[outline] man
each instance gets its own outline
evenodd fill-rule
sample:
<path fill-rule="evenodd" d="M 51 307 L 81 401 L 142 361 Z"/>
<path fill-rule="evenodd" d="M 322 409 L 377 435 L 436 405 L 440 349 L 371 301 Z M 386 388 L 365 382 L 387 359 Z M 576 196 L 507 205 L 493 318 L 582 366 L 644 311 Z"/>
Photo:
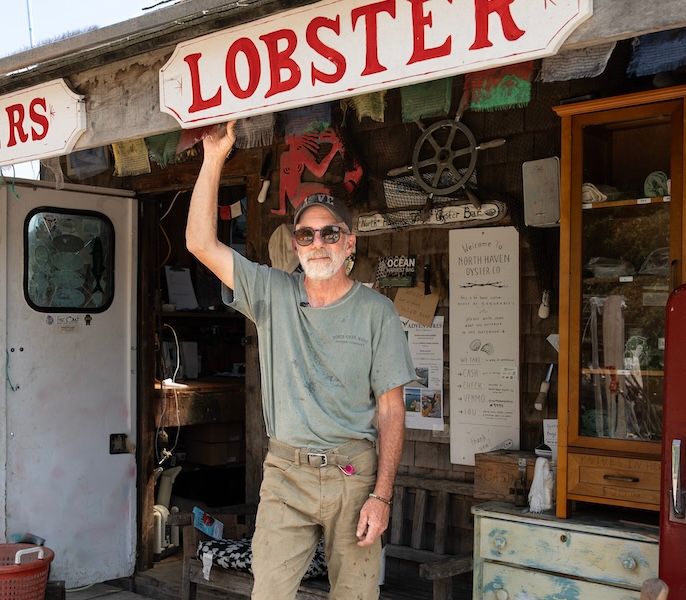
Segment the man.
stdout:
<path fill-rule="evenodd" d="M 415 377 L 405 335 L 390 300 L 347 277 L 344 260 L 354 251 L 356 241 L 349 212 L 339 199 L 322 193 L 308 197 L 295 213 L 293 249 L 297 251 L 304 273 L 293 275 L 249 261 L 217 240 L 217 196 L 222 166 L 234 144 L 233 122 L 223 130 L 205 138 L 203 163 L 191 199 L 186 234 L 188 249 L 234 291 L 233 306 L 255 322 L 258 330 L 264 417 L 269 440 L 253 545 L 254 600 L 292 600 L 314 553 L 318 541 L 323 534 L 331 587 L 330 600 L 377 599 L 380 561 L 380 536 L 388 525 L 393 487 L 404 438 L 404 407 L 401 387 Z"/>

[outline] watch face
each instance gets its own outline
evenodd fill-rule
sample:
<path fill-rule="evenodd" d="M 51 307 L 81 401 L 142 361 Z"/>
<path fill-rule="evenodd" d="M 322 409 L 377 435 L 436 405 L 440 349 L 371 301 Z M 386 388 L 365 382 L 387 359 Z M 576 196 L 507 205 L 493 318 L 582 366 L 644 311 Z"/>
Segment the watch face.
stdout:
<path fill-rule="evenodd" d="M 345 263 L 345 271 L 346 275 L 350 275 L 354 267 L 355 259 L 355 253 L 351 253 L 346 259 L 344 265 Z"/>

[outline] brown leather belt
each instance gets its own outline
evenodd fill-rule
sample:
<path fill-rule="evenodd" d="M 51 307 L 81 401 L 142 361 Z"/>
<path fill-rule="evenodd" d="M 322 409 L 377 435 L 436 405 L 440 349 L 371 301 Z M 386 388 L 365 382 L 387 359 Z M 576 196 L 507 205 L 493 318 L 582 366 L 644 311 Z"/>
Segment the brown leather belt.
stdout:
<path fill-rule="evenodd" d="M 306 465 L 319 468 L 329 465 L 344 466 L 351 464 L 351 458 L 375 446 L 370 440 L 354 440 L 331 449 L 319 451 L 307 448 L 299 448 L 270 438 L 268 448 L 271 453 L 280 458 L 294 462 L 297 465 Z"/>

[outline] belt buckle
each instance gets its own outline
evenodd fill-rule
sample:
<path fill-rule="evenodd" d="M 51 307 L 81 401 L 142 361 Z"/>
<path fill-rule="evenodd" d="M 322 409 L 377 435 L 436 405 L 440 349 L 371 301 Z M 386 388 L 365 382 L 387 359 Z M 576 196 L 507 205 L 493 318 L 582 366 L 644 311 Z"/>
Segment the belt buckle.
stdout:
<path fill-rule="evenodd" d="M 328 458 L 326 454 L 324 453 L 307 453 L 308 461 L 309 464 L 309 461 L 310 457 L 318 457 L 322 459 L 322 463 L 319 465 L 319 469 L 328 465 Z"/>

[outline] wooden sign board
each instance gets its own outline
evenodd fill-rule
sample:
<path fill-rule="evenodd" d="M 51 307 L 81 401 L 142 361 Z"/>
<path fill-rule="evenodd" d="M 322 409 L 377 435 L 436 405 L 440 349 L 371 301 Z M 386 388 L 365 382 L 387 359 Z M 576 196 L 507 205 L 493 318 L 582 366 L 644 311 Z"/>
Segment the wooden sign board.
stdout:
<path fill-rule="evenodd" d="M 186 128 L 313 104 L 356 95 L 544 57 L 554 54 L 572 31 L 592 14 L 592 0 L 515 1 L 391 0 L 325 0 L 313 4 L 274 14 L 259 20 L 180 43 L 160 72 L 160 107 Z"/>
<path fill-rule="evenodd" d="M 86 112 L 83 97 L 72 92 L 63 79 L 59 79 L 0 97 L 0 166 L 19 163 L 69 153 L 79 137 L 86 129 Z"/>
<path fill-rule="evenodd" d="M 519 246 L 518 233 L 514 227 L 490 227 L 481 229 L 454 230 L 449 233 L 450 327 L 450 369 L 451 463 L 473 465 L 475 453 L 499 449 L 519 449 Z"/>
<path fill-rule="evenodd" d="M 381 234 L 401 230 L 439 227 L 446 228 L 459 228 L 480 226 L 497 223 L 503 220 L 507 213 L 507 206 L 504 202 L 496 200 L 489 200 L 481 203 L 479 209 L 470 204 L 434 206 L 426 213 L 423 206 L 414 206 L 401 209 L 392 209 L 382 212 L 375 212 L 360 214 L 356 220 L 355 233 L 359 236 Z"/>

